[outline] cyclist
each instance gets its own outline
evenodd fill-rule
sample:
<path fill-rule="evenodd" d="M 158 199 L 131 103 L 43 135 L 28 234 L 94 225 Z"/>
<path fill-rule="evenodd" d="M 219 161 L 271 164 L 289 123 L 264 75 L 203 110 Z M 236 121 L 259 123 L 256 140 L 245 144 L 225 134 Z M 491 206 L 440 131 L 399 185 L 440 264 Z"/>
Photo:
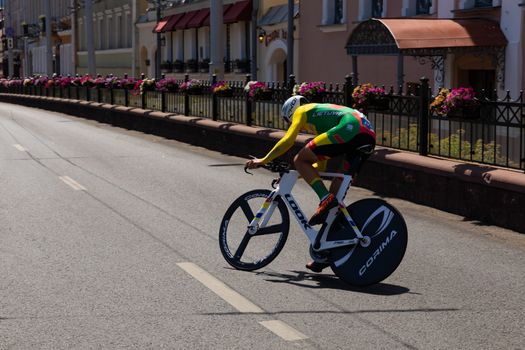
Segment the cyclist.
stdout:
<path fill-rule="evenodd" d="M 312 226 L 324 223 L 328 211 L 338 205 L 335 195 L 341 183 L 339 177 L 333 180 L 329 191 L 324 184 L 319 175 L 318 170 L 323 171 L 326 167 L 327 160 L 335 156 L 346 155 L 341 165 L 341 170 L 346 173 L 355 174 L 364 160 L 370 155 L 375 146 L 375 133 L 370 122 L 360 111 L 341 105 L 317 103 L 311 103 L 303 96 L 295 95 L 286 100 L 282 106 L 281 117 L 290 125 L 284 137 L 276 143 L 266 156 L 260 159 L 251 159 L 246 162 L 246 167 L 251 169 L 264 165 L 287 152 L 293 145 L 300 130 L 304 130 L 317 135 L 303 147 L 294 158 L 294 165 L 297 170 L 318 196 L 320 200 L 319 206 L 308 222 Z M 328 264 L 312 261 L 305 266 L 315 272 L 321 272 Z"/>

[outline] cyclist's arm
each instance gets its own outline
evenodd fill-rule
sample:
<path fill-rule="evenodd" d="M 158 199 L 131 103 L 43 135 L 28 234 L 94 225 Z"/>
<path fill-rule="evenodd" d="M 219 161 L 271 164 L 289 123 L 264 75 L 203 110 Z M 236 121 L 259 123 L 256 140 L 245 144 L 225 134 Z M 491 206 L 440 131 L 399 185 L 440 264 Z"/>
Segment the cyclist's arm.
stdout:
<path fill-rule="evenodd" d="M 286 133 L 281 140 L 279 140 L 276 144 L 265 157 L 261 159 L 262 164 L 266 164 L 271 161 L 282 155 L 292 147 L 295 141 L 300 130 L 303 126 L 305 122 L 306 118 L 306 114 L 300 114 L 296 112 L 292 118 L 292 122 L 289 128 Z"/>

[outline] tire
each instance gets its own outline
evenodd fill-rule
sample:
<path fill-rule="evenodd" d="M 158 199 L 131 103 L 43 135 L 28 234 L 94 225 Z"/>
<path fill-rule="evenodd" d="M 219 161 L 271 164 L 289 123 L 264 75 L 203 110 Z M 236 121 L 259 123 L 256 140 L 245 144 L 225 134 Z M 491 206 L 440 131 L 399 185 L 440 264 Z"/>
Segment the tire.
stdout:
<path fill-rule="evenodd" d="M 361 244 L 349 247 L 336 248 L 330 251 L 331 269 L 340 279 L 353 286 L 365 286 L 377 283 L 384 280 L 394 272 L 401 262 L 406 250 L 408 237 L 406 224 L 401 214 L 391 205 L 381 199 L 370 198 L 358 201 L 348 206 L 348 211 L 363 235 L 370 237 L 370 244 L 365 247 Z M 328 235 L 328 240 L 342 240 L 356 237 L 341 213 L 334 223 Z"/>
<path fill-rule="evenodd" d="M 232 266 L 237 269 L 249 271 L 259 269 L 267 265 L 276 258 L 284 246 L 288 235 L 290 222 L 287 208 L 282 199 L 278 197 L 274 200 L 277 204 L 269 221 L 265 228 L 259 229 L 254 235 L 250 235 L 247 231 L 248 225 L 271 192 L 270 190 L 261 189 L 247 192 L 235 200 L 230 206 L 226 212 L 221 222 L 219 234 L 219 243 L 221 252 L 226 261 Z"/>

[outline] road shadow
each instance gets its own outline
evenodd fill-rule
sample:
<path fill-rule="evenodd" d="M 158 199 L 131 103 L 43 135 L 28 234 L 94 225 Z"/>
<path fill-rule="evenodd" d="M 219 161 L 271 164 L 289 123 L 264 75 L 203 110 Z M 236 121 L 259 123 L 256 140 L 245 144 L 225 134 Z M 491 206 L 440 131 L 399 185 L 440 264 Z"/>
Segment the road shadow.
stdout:
<path fill-rule="evenodd" d="M 405 287 L 386 283 L 380 283 L 365 287 L 360 287 L 352 286 L 342 281 L 337 277 L 333 275 L 325 274 L 310 273 L 303 271 L 291 271 L 287 274 L 267 271 L 254 271 L 255 274 L 264 276 L 266 281 L 274 283 L 286 283 L 305 288 L 318 289 L 330 289 L 345 290 L 354 292 L 386 296 L 393 295 L 398 295 L 407 293 L 416 294 L 418 293 L 411 293 L 409 289 Z M 312 285 L 312 281 L 317 284 Z"/>

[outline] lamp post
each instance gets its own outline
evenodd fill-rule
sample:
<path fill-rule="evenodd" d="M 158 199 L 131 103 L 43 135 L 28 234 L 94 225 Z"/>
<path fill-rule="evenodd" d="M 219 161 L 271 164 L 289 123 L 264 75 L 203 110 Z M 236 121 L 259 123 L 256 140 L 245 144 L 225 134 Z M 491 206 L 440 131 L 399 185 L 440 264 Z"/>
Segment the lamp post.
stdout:
<path fill-rule="evenodd" d="M 51 5 L 50 0 L 45 0 L 44 4 L 45 6 L 45 35 L 46 41 L 45 39 L 46 47 L 46 73 L 49 78 L 55 73 L 53 67 L 53 62 L 52 39 L 51 16 Z"/>
<path fill-rule="evenodd" d="M 287 37 L 287 72 L 288 76 L 294 74 L 293 70 L 294 62 L 294 0 L 288 0 L 288 19 L 287 26 L 288 30 Z"/>
<path fill-rule="evenodd" d="M 157 49 L 156 55 L 155 72 L 155 80 L 159 80 L 161 76 L 161 68 L 160 70 L 161 63 L 162 43 L 161 32 L 157 31 L 156 35 Z M 161 19 L 161 0 L 156 0 L 156 14 L 157 26 L 160 21 Z"/>
<path fill-rule="evenodd" d="M 261 32 L 257 33 L 258 25 L 257 26 L 258 17 L 259 5 L 259 0 L 253 0 L 252 3 L 251 31 L 251 40 L 252 44 L 251 47 L 251 75 L 253 80 L 257 80 L 257 68 L 258 64 L 257 57 L 257 40 L 262 44 L 261 36 Z"/>
<path fill-rule="evenodd" d="M 85 0 L 86 25 L 86 40 L 88 56 L 88 73 L 93 77 L 96 73 L 95 55 L 93 29 L 93 0 Z"/>
<path fill-rule="evenodd" d="M 210 35 L 211 57 L 209 68 L 210 75 L 215 74 L 220 81 L 224 78 L 223 47 L 223 0 L 211 0 L 210 13 Z"/>

